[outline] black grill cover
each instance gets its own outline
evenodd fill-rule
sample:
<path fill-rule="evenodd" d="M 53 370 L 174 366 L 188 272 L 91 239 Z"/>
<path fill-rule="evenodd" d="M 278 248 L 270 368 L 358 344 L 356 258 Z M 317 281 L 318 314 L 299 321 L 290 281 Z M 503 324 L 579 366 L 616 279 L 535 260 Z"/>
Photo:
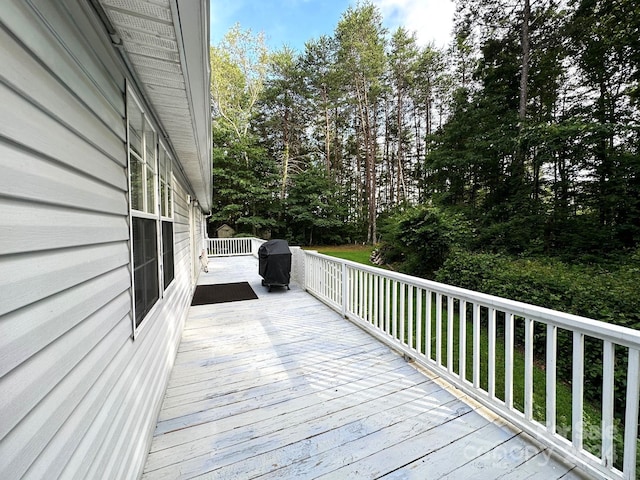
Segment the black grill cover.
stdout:
<path fill-rule="evenodd" d="M 269 285 L 289 285 L 290 280 L 291 260 L 291 253 L 287 241 L 278 239 L 274 239 L 266 242 L 261 245 L 258 250 L 259 264 L 259 273 L 263 278 L 265 283 Z"/>

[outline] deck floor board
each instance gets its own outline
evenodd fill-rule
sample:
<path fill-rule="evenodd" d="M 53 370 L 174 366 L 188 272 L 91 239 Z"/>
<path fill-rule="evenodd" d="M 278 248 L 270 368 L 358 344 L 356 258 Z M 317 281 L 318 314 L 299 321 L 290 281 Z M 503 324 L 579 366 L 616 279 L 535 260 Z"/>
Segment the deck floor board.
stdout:
<path fill-rule="evenodd" d="M 417 369 L 394 352 L 293 284 L 291 290 L 263 288 L 257 273 L 257 261 L 254 257 L 211 258 L 209 273 L 201 275 L 200 284 L 248 281 L 259 297 L 255 300 L 191 307 L 142 478 L 148 479 L 206 478 L 210 479 L 387 478 L 391 479 L 458 478 L 581 478 L 573 466 L 563 462 L 527 435 L 493 415 L 444 382 Z"/>

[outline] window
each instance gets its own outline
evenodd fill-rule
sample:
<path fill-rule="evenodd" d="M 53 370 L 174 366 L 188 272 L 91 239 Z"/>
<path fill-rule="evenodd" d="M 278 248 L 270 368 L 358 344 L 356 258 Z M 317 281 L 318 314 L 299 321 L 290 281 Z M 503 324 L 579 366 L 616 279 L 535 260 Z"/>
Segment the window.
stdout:
<path fill-rule="evenodd" d="M 134 318 L 134 328 L 138 328 L 174 278 L 173 213 L 172 196 L 172 161 L 165 147 L 157 142 L 157 135 L 144 110 L 136 100 L 131 92 L 128 92 L 127 109 L 130 195 L 132 262 Z"/>
<path fill-rule="evenodd" d="M 174 259 L 173 236 L 173 222 L 163 220 L 162 225 L 163 255 L 163 266 L 164 288 L 166 289 L 174 278 L 174 264 L 173 257 Z"/>
<path fill-rule="evenodd" d="M 134 276 L 135 322 L 137 328 L 159 298 L 158 277 L 158 265 L 156 224 L 155 220 L 132 216 L 133 232 Z"/>
<path fill-rule="evenodd" d="M 173 197 L 172 184 L 172 165 L 171 158 L 161 143 L 159 150 L 160 192 L 160 205 L 162 225 L 162 246 L 163 268 L 163 283 L 165 290 L 174 278 L 174 252 L 173 229 L 173 206 L 172 201 Z"/>

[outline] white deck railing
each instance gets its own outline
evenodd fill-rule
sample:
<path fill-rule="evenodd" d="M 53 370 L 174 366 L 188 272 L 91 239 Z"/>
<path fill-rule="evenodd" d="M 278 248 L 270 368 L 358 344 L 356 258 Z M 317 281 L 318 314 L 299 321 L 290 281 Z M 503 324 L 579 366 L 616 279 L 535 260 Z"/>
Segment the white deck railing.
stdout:
<path fill-rule="evenodd" d="M 311 252 L 305 252 L 305 288 L 312 294 L 380 339 L 451 382 L 468 394 L 560 453 L 594 473 L 608 478 L 635 479 L 640 375 L 640 332 L 584 318 L 363 265 Z M 588 425 L 584 417 L 584 359 L 585 339 L 602 345 L 601 424 Z M 571 419 L 557 423 L 557 366 L 559 333 L 566 337 L 571 358 Z M 616 358 L 627 362 L 624 397 L 624 433 L 616 434 L 616 426 L 623 424 L 614 420 Z M 543 381 L 535 381 L 534 350 L 534 334 L 542 339 L 545 350 Z M 545 392 L 545 405 L 534 411 L 534 389 Z M 524 375 L 524 392 L 514 391 L 514 375 Z M 586 450 L 585 443 L 593 444 L 594 436 L 599 444 L 596 454 Z M 514 358 L 524 358 L 524 371 L 516 372 Z M 623 458 L 616 461 L 615 454 L 623 449 Z M 505 346 L 504 352 L 497 351 L 496 344 Z M 501 390 L 496 390 L 497 378 Z"/>
<path fill-rule="evenodd" d="M 209 256 L 224 256 L 247 255 L 252 254 L 252 238 L 215 238 L 213 239 L 207 239 L 208 245 L 207 252 Z"/>
<path fill-rule="evenodd" d="M 207 238 L 207 252 L 209 257 L 224 256 L 229 256 L 252 255 L 257 257 L 259 247 L 265 241 L 255 238 L 250 238 Z"/>

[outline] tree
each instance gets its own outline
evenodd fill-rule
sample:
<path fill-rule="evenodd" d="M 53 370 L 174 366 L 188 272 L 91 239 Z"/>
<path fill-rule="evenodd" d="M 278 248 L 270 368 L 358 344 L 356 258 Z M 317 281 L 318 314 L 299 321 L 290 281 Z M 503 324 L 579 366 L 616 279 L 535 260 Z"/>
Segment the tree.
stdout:
<path fill-rule="evenodd" d="M 280 200 L 283 201 L 286 197 L 291 173 L 300 170 L 302 162 L 307 153 L 306 130 L 308 123 L 307 102 L 302 73 L 299 66 L 299 59 L 291 49 L 285 47 L 272 55 L 268 76 L 265 81 L 265 88 L 258 105 L 259 112 L 254 123 L 254 129 L 259 130 L 260 135 L 271 154 L 276 160 L 280 168 Z"/>
<path fill-rule="evenodd" d="M 335 181 L 329 177 L 321 164 L 311 163 L 298 173 L 292 175 L 292 181 L 289 193 L 285 202 L 286 224 L 290 237 L 299 243 L 310 245 L 315 244 L 332 243 L 336 244 L 348 241 L 351 233 L 347 217 L 348 210 L 339 188 Z"/>
<path fill-rule="evenodd" d="M 305 52 L 301 59 L 302 74 L 308 91 L 312 122 L 324 154 L 324 162 L 326 173 L 339 179 L 341 169 L 337 111 L 340 94 L 336 71 L 336 50 L 337 46 L 334 38 L 323 35 L 316 40 L 310 40 L 305 45 Z"/>
<path fill-rule="evenodd" d="M 248 30 L 244 31 L 237 24 L 227 34 L 218 46 L 211 47 L 211 92 L 214 106 L 212 127 L 214 144 L 213 151 L 213 167 L 214 185 L 212 221 L 223 221 L 255 235 L 276 225 L 273 190 L 274 164 L 252 134 L 250 128 L 255 112 L 255 105 L 263 91 L 268 55 L 262 35 L 255 36 Z"/>
<path fill-rule="evenodd" d="M 409 169 L 407 163 L 407 154 L 410 149 L 410 130 L 408 129 L 410 94 L 415 81 L 419 51 L 415 34 L 411 35 L 403 28 L 399 27 L 392 35 L 388 60 L 394 110 L 393 114 L 387 120 L 387 144 L 390 140 L 393 146 L 392 151 L 384 156 L 390 157 L 388 169 L 390 174 L 387 181 L 390 187 L 389 198 L 391 205 L 406 202 L 409 198 L 407 173 Z M 393 188 L 395 184 L 395 192 Z"/>
<path fill-rule="evenodd" d="M 259 146 L 253 137 L 248 135 L 239 140 L 234 131 L 214 122 L 213 133 L 213 167 L 214 185 L 213 204 L 211 222 L 228 223 L 238 231 L 255 235 L 277 227 L 277 217 L 278 208 L 277 196 L 273 194 L 277 189 L 277 169 L 275 163 L 268 155 L 265 149 Z"/>
<path fill-rule="evenodd" d="M 211 91 L 214 110 L 214 116 L 227 123 L 232 129 L 238 139 L 245 137 L 249 129 L 254 107 L 263 90 L 263 86 L 269 60 L 269 56 L 262 33 L 254 36 L 250 30 L 242 30 L 237 23 L 225 36 L 218 46 L 210 46 L 211 68 Z"/>
<path fill-rule="evenodd" d="M 355 113 L 357 157 L 362 159 L 364 174 L 364 192 L 367 222 L 367 242 L 372 243 L 376 241 L 377 199 L 376 165 L 377 151 L 377 134 L 382 78 L 385 66 L 385 30 L 382 25 L 382 18 L 378 9 L 372 3 L 363 3 L 354 8 L 349 7 L 340 20 L 336 29 L 336 37 L 338 45 L 337 59 L 343 84 L 353 96 L 353 106 Z"/>
<path fill-rule="evenodd" d="M 575 9 L 569 23 L 569 32 L 577 65 L 581 76 L 580 80 L 585 89 L 581 102 L 575 106 L 574 115 L 586 124 L 590 134 L 585 140 L 590 147 L 582 168 L 591 173 L 590 182 L 586 184 L 587 201 L 597 215 L 598 227 L 610 233 L 609 242 L 619 242 L 628 247 L 636 245 L 640 236 L 639 212 L 638 170 L 638 112 L 637 94 L 640 74 L 637 50 L 632 47 L 638 46 L 637 30 L 640 26 L 640 15 L 636 2 L 625 0 L 602 1 L 598 0 L 571 1 Z"/>

